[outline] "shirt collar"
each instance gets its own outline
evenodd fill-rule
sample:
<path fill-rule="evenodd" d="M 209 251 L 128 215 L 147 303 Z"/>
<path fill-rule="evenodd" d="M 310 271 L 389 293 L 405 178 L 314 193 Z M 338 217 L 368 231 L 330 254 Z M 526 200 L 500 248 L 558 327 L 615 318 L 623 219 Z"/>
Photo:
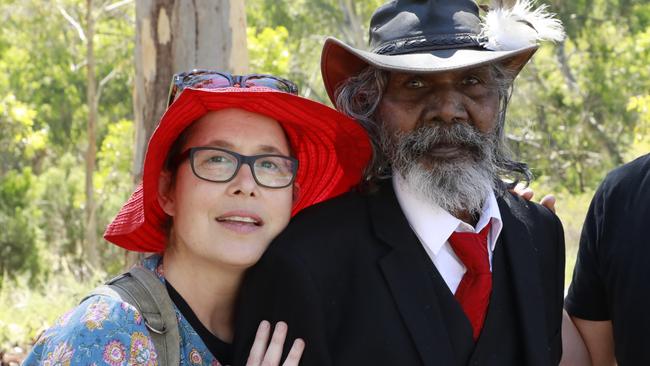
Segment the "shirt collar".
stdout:
<path fill-rule="evenodd" d="M 480 232 L 490 221 L 492 224 L 489 236 L 489 248 L 493 251 L 503 226 L 500 213 L 494 192 L 490 190 L 483 205 L 483 210 L 475 228 L 455 217 L 434 203 L 422 200 L 409 190 L 405 180 L 398 174 L 394 174 L 392 180 L 397 199 L 411 227 L 420 239 L 431 251 L 436 256 L 440 250 L 454 231 L 471 232 Z"/>

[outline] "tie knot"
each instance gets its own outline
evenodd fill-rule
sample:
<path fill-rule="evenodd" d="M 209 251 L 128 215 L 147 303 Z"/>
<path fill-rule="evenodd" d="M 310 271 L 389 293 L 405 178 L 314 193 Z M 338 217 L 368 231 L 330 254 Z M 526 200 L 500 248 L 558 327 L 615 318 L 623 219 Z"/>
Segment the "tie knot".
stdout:
<path fill-rule="evenodd" d="M 479 233 L 463 232 L 453 232 L 448 241 L 456 254 L 466 267 L 468 271 L 477 274 L 486 273 L 490 273 L 489 259 L 487 246 L 488 242 L 488 236 L 491 224 L 489 223 Z"/>

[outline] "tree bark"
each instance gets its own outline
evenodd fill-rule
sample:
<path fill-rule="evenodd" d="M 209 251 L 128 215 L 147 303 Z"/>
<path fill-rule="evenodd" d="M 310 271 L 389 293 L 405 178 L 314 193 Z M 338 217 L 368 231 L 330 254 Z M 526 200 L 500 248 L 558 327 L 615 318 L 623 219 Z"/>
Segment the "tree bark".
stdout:
<path fill-rule="evenodd" d="M 99 261 L 97 243 L 96 203 L 95 202 L 93 177 L 95 169 L 96 151 L 96 127 L 98 115 L 98 106 L 96 80 L 94 45 L 94 32 L 95 22 L 93 14 L 93 0 L 86 0 L 86 48 L 87 70 L 87 93 L 88 115 L 87 132 L 88 144 L 85 158 L 86 162 L 86 172 L 85 187 L 86 195 L 85 216 L 86 220 L 85 231 L 85 256 L 93 267 L 97 268 Z"/>
<path fill-rule="evenodd" d="M 142 174 L 142 168 L 147 142 L 166 108 L 170 82 L 174 73 L 190 70 L 196 68 L 212 69 L 239 74 L 248 72 L 248 55 L 246 37 L 245 5 L 243 0 L 137 0 L 136 5 L 136 82 L 134 102 L 136 129 L 136 145 L 134 161 L 134 177 L 136 183 L 140 181 Z"/>

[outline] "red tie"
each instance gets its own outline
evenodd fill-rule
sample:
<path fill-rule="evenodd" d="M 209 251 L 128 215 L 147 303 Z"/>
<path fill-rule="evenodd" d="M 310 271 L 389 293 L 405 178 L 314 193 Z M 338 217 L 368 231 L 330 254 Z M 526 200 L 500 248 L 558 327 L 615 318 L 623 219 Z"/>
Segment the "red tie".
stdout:
<path fill-rule="evenodd" d="M 450 236 L 449 241 L 455 253 L 463 263 L 467 269 L 455 293 L 455 297 L 459 302 L 470 322 L 473 329 L 473 337 L 476 342 L 483 326 L 486 315 L 487 309 L 492 288 L 492 275 L 490 269 L 489 259 L 487 245 L 488 239 L 487 237 L 491 226 L 489 222 L 488 224 L 480 233 L 460 232 L 455 232 Z"/>

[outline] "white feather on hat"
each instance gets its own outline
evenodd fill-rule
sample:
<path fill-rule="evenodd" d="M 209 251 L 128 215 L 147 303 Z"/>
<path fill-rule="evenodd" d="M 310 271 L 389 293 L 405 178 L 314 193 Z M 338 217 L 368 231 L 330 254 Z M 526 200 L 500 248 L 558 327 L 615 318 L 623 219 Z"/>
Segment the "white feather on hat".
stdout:
<path fill-rule="evenodd" d="M 503 1 L 497 1 L 498 5 L 490 9 L 482 19 L 482 28 L 481 37 L 487 39 L 482 45 L 489 50 L 498 51 L 510 51 L 534 45 L 541 41 L 551 41 L 555 42 L 562 41 L 566 36 L 561 22 L 554 14 L 547 11 L 547 5 L 542 5 L 533 10 L 533 0 L 517 0 L 512 7 L 503 6 Z"/>

